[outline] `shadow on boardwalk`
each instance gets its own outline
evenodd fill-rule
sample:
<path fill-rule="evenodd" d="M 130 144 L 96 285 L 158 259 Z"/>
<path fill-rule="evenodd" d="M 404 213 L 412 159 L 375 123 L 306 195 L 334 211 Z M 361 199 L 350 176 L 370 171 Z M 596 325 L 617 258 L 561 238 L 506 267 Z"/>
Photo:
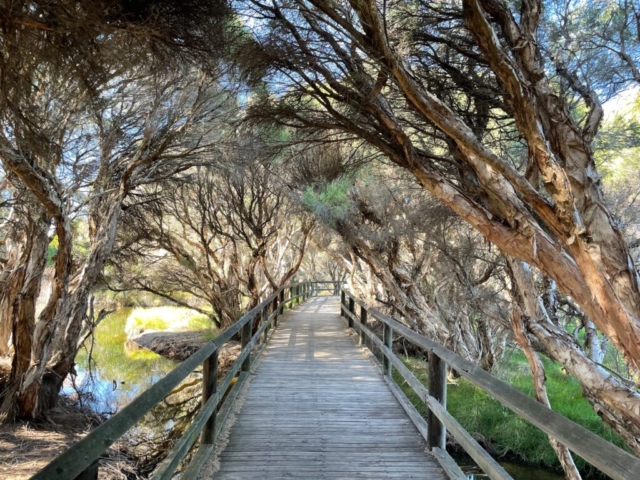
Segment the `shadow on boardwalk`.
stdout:
<path fill-rule="evenodd" d="M 286 315 L 275 332 L 252 379 L 243 404 L 230 431 L 227 445 L 219 455 L 220 469 L 215 475 L 215 479 L 279 479 L 283 478 L 328 479 L 371 479 L 414 478 L 440 480 L 447 478 L 435 459 L 425 452 L 425 443 L 374 367 L 347 335 L 345 326 L 339 318 L 339 297 L 317 297 L 309 300 Z"/>

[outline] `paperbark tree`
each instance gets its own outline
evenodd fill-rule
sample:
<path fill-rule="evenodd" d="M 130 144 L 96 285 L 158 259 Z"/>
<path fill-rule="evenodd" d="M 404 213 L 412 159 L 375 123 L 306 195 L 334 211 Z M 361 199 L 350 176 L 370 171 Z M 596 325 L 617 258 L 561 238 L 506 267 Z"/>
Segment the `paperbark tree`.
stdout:
<path fill-rule="evenodd" d="M 584 397 L 592 404 L 596 413 L 619 434 L 636 454 L 640 454 L 640 394 L 605 370 L 602 366 L 589 357 L 571 335 L 550 316 L 538 291 L 529 265 L 509 257 L 509 262 L 515 283 L 522 300 L 522 308 L 526 313 L 518 327 L 521 334 L 526 335 L 527 341 L 534 341 L 545 354 L 563 366 L 582 385 Z"/>
<path fill-rule="evenodd" d="M 65 377 L 71 371 L 78 348 L 90 294 L 113 247 L 122 204 L 125 198 L 142 185 L 164 179 L 203 161 L 205 155 L 212 151 L 211 121 L 217 116 L 217 86 L 205 76 L 195 76 L 190 79 L 166 78 L 163 82 L 151 77 L 132 80 L 120 79 L 109 86 L 97 107 L 87 115 L 81 110 L 47 108 L 42 110 L 48 115 L 40 125 L 50 125 L 61 130 L 59 137 L 68 140 L 59 146 L 57 162 L 46 157 L 40 162 L 32 144 L 22 140 L 18 123 L 10 130 L 19 134 L 2 136 L 4 166 L 34 197 L 46 218 L 44 232 L 53 224 L 57 246 L 54 262 L 54 276 L 46 305 L 35 320 L 33 306 L 22 297 L 14 311 L 29 311 L 23 316 L 14 316 L 14 360 L 11 374 L 12 394 L 5 395 L 3 409 L 10 417 L 37 417 L 54 405 Z M 82 258 L 73 258 L 74 238 L 71 222 L 78 213 L 87 213 L 89 249 Z M 44 247 L 33 260 L 41 269 L 44 265 L 48 240 L 45 233 Z M 67 121 L 56 124 L 56 115 L 60 115 Z M 39 287 L 39 276 L 34 272 L 35 281 Z"/>
<path fill-rule="evenodd" d="M 316 0 L 308 2 L 273 0 L 269 3 L 247 2 L 246 14 L 262 26 L 254 36 L 263 64 L 282 87 L 253 106 L 252 118 L 290 126 L 322 138 L 359 138 L 376 147 L 392 161 L 411 172 L 420 184 L 503 251 L 539 268 L 576 301 L 588 317 L 605 333 L 633 366 L 640 366 L 640 289 L 626 243 L 605 204 L 590 145 L 603 113 L 594 91 L 583 97 L 588 112 L 580 125 L 567 109 L 567 98 L 556 95 L 554 80 L 544 68 L 544 55 L 537 38 L 542 2 L 524 1 L 519 12 L 500 0 L 465 0 L 461 4 L 399 3 L 387 10 L 375 1 L 331 2 Z"/>
<path fill-rule="evenodd" d="M 30 338 L 34 327 L 33 320 L 47 256 L 47 247 L 49 243 L 49 217 L 31 193 L 14 180 L 5 179 L 8 188 L 11 192 L 10 210 L 2 226 L 3 236 L 2 240 L 5 257 L 0 276 L 0 355 L 9 355 L 12 342 L 17 349 L 13 360 L 16 368 L 22 368 L 17 364 L 29 361 L 29 343 L 19 340 L 23 338 Z"/>
<path fill-rule="evenodd" d="M 177 304 L 196 309 L 208 315 L 219 328 L 227 328 L 244 313 L 257 305 L 268 289 L 276 290 L 288 282 L 301 266 L 313 224 L 300 208 L 296 216 L 296 208 L 276 186 L 270 173 L 255 155 L 261 155 L 245 141 L 245 145 L 228 145 L 218 163 L 192 171 L 186 178 L 169 180 L 140 196 L 127 206 L 120 234 L 119 251 L 113 262 L 115 282 L 109 282 L 112 289 L 147 291 Z"/>
<path fill-rule="evenodd" d="M 489 369 L 501 355 L 508 323 L 507 314 L 503 312 L 491 313 L 499 303 L 507 303 L 498 298 L 501 283 L 493 293 L 486 283 L 500 270 L 495 268 L 496 253 L 490 253 L 480 236 L 472 231 L 421 189 L 416 190 L 410 176 L 395 168 L 374 160 L 367 164 L 362 158 L 362 148 L 352 150 L 345 146 L 323 146 L 295 156 L 288 166 L 292 185 L 301 190 L 301 202 L 339 236 L 341 248 L 333 252 L 351 273 L 352 286 L 412 328 L 448 346 L 463 356 Z M 359 170 L 353 165 L 366 165 Z"/>
<path fill-rule="evenodd" d="M 0 48 L 0 159 L 13 187 L 29 192 L 25 206 L 32 235 L 24 235 L 20 228 L 7 236 L 12 262 L 3 273 L 4 286 L 0 325 L 12 324 L 14 352 L 10 391 L 5 392 L 3 410 L 11 416 L 38 417 L 54 403 L 63 380 L 73 364 L 89 294 L 112 247 L 123 199 L 139 186 L 174 174 L 205 150 L 207 132 L 193 127 L 212 112 L 212 80 L 191 68 L 197 60 L 202 70 L 214 75 L 227 47 L 226 38 L 229 10 L 224 2 L 159 0 L 146 2 L 82 2 L 74 0 L 54 2 L 36 0 L 11 2 L 1 5 L 2 26 Z M 57 241 L 57 251 L 53 263 L 53 280 L 44 309 L 35 317 L 34 299 L 39 291 L 49 240 Z M 77 259 L 72 222 L 82 215 L 88 219 L 89 251 Z M 130 89 L 141 89 L 135 96 Z"/>

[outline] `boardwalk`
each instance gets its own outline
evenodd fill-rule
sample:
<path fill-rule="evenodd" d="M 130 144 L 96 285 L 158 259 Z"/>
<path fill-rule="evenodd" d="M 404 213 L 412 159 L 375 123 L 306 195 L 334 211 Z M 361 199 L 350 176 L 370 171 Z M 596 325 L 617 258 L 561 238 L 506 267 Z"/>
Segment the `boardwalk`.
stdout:
<path fill-rule="evenodd" d="M 311 479 L 375 479 L 412 478 L 442 480 L 446 478 L 436 460 L 425 452 L 425 443 L 374 367 L 346 334 L 346 328 L 339 318 L 337 297 L 318 297 L 311 299 L 291 312 L 284 318 L 263 354 L 263 358 L 253 377 L 243 405 L 231 430 L 227 447 L 219 454 L 220 469 L 214 478 L 227 480 L 300 478 Z"/>

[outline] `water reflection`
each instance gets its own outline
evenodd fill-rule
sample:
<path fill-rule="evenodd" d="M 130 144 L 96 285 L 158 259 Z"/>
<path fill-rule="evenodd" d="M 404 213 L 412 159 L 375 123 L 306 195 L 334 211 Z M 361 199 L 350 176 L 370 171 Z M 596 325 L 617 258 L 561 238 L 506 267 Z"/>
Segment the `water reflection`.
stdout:
<path fill-rule="evenodd" d="M 105 318 L 97 327 L 93 337 L 88 340 L 76 359 L 76 378 L 65 382 L 63 393 L 74 397 L 80 391 L 79 401 L 96 412 L 108 416 L 113 415 L 177 366 L 179 362 L 169 360 L 128 340 L 125 331 L 126 322 L 133 308 L 122 308 Z M 138 475 L 148 475 L 165 456 L 190 423 L 199 410 L 201 393 L 201 370 L 190 375 L 128 432 L 120 446 L 121 450 L 128 456 L 137 460 Z"/>
<path fill-rule="evenodd" d="M 125 330 L 126 321 L 133 309 L 123 307 L 105 318 L 97 327 L 93 339 L 88 339 L 77 358 L 75 385 L 82 394 L 82 403 L 98 413 L 111 415 L 127 404 L 140 393 L 148 388 L 176 366 L 176 362 L 164 358 L 151 351 L 137 347 L 135 343 L 127 341 Z M 63 393 L 71 396 L 75 393 L 71 380 L 66 380 Z M 89 351 L 91 351 L 91 365 L 89 365 Z"/>

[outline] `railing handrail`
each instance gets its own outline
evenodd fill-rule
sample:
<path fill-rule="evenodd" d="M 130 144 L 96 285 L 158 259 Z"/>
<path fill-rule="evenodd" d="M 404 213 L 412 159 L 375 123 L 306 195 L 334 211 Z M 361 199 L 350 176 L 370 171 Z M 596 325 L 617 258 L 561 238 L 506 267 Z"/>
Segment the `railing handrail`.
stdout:
<path fill-rule="evenodd" d="M 207 398 L 203 400 L 203 407 L 193 423 L 199 424 L 196 432 L 190 426 L 170 454 L 170 459 L 161 464 L 160 473 L 153 477 L 164 478 L 165 471 L 172 473 L 195 440 L 195 434 L 206 428 L 206 423 L 215 418 L 215 410 L 240 367 L 244 369 L 251 350 L 262 334 L 266 335 L 271 323 L 284 313 L 284 307 L 286 303 L 308 298 L 311 294 L 312 281 L 285 284 L 215 338 L 206 344 L 113 416 L 65 451 L 32 477 L 35 480 L 72 479 L 91 470 L 92 466 L 107 449 L 141 419 L 201 364 L 209 365 L 209 361 L 213 359 L 213 377 L 217 377 L 217 356 L 220 348 L 238 333 L 243 331 L 243 347 L 241 353 L 220 383 L 220 387 L 225 387 L 218 391 L 214 382 L 212 392 L 205 392 Z M 274 311 L 264 319 L 263 325 L 252 336 L 250 332 L 245 339 L 246 327 L 253 325 L 255 319 L 262 315 L 271 305 Z M 89 476 L 97 478 L 97 466 Z M 290 298 L 285 298 L 285 293 L 288 289 Z M 202 381 L 210 381 L 205 374 Z"/>
<path fill-rule="evenodd" d="M 606 474 L 617 480 L 630 480 L 637 477 L 640 470 L 640 459 L 618 447 L 571 420 L 556 412 L 445 347 L 410 329 L 401 323 L 356 298 L 351 292 L 341 289 L 342 312 L 354 322 L 350 322 L 350 326 L 355 326 L 365 333 L 373 334 L 360 319 L 355 314 L 352 304 L 358 304 L 364 311 L 364 319 L 368 315 L 380 321 L 392 331 L 399 334 L 417 346 L 438 357 L 463 377 L 527 421 L 554 438 Z M 446 411 L 446 407 L 442 407 L 408 369 L 397 369 L 437 417 L 441 417 Z M 375 338 L 385 357 L 393 357 L 402 365 L 401 360 L 376 336 Z M 491 472 L 485 471 L 492 478 L 506 478 L 498 474 L 494 477 Z M 350 298 L 350 308 L 343 303 L 344 298 Z M 406 374 L 414 378 L 405 378 Z"/>

